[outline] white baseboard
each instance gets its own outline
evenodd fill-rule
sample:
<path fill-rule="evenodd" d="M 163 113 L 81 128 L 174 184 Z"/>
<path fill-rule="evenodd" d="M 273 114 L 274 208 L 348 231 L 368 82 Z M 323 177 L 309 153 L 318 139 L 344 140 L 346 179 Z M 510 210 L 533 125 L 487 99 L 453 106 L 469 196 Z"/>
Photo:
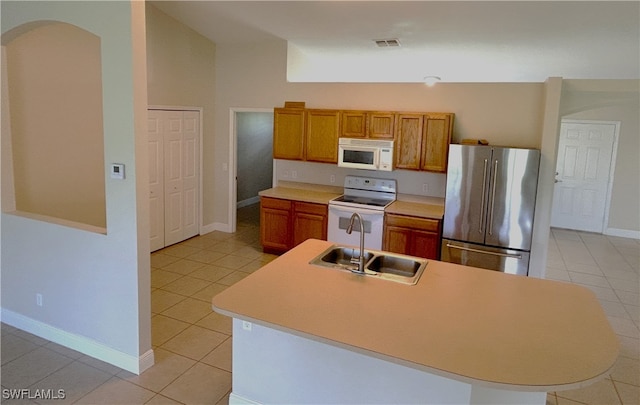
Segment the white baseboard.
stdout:
<path fill-rule="evenodd" d="M 209 224 L 207 225 L 202 225 L 200 229 L 200 235 L 206 234 L 212 232 L 216 230 L 215 228 L 215 224 Z"/>
<path fill-rule="evenodd" d="M 229 398 L 229 405 L 260 405 L 260 403 L 247 399 L 231 392 Z"/>
<path fill-rule="evenodd" d="M 240 208 L 255 204 L 259 202 L 260 202 L 260 196 L 256 196 L 237 202 L 237 208 Z"/>
<path fill-rule="evenodd" d="M 604 232 L 605 235 L 620 237 L 627 238 L 637 239 L 640 240 L 640 231 L 626 230 L 625 229 L 607 228 Z"/>
<path fill-rule="evenodd" d="M 219 231 L 224 232 L 231 233 L 231 227 L 229 224 L 217 223 L 210 223 L 212 224 L 202 225 L 200 229 L 200 233 L 201 235 L 215 231 Z"/>
<path fill-rule="evenodd" d="M 134 373 L 139 375 L 148 369 L 152 367 L 155 363 L 155 357 L 153 349 L 149 349 L 149 350 L 140 356 L 139 359 L 138 364 L 139 364 L 138 368 L 138 372 L 134 372 Z"/>
<path fill-rule="evenodd" d="M 6 309 L 2 308 L 1 313 L 2 322 L 40 337 L 87 355 L 106 362 L 133 373 L 140 374 L 154 364 L 154 351 L 150 349 L 139 357 L 133 356 L 114 349 L 103 344 L 82 336 L 76 335 Z"/>

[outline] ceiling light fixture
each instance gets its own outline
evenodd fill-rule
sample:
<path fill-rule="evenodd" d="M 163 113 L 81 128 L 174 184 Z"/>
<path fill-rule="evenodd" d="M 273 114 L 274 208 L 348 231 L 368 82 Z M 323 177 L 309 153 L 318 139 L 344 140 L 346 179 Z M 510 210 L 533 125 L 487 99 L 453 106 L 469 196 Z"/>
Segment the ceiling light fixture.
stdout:
<path fill-rule="evenodd" d="M 423 79 L 423 80 L 426 85 L 431 87 L 432 86 L 436 83 L 442 80 L 441 79 L 441 78 L 437 76 L 425 76 Z"/>

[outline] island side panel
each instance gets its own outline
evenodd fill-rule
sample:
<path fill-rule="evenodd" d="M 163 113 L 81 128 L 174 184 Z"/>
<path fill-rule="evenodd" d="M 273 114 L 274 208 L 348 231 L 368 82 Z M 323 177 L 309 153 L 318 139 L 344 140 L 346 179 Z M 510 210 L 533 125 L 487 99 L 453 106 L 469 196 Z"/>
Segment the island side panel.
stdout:
<path fill-rule="evenodd" d="M 546 404 L 547 394 L 546 392 L 534 392 L 512 391 L 503 390 L 476 385 L 474 384 L 472 387 L 471 397 L 469 403 L 473 405 L 493 405 L 498 404 L 521 405 L 531 405 L 538 404 L 542 405 Z"/>
<path fill-rule="evenodd" d="M 312 403 L 369 404 L 408 403 L 459 404 L 470 403 L 471 385 L 403 366 L 266 327 L 252 323 L 250 331 L 243 327 L 243 320 L 233 319 L 233 391 L 229 403 Z M 375 336 L 363 336 L 363 339 L 375 339 Z"/>

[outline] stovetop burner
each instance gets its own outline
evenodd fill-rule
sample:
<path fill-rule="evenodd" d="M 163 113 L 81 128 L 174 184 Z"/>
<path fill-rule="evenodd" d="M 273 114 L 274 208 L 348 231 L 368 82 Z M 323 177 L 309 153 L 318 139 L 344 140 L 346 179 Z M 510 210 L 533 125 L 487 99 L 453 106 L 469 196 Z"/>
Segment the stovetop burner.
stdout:
<path fill-rule="evenodd" d="M 344 195 L 337 197 L 329 202 L 333 205 L 344 205 L 344 206 L 369 208 L 378 210 L 382 210 L 396 199 L 396 181 L 392 179 L 378 179 L 355 176 L 346 176 L 345 179 Z"/>
<path fill-rule="evenodd" d="M 385 207 L 395 200 L 391 199 L 381 199 L 359 196 L 347 195 L 343 195 L 331 200 L 337 202 L 342 202 L 372 206 L 381 207 Z"/>

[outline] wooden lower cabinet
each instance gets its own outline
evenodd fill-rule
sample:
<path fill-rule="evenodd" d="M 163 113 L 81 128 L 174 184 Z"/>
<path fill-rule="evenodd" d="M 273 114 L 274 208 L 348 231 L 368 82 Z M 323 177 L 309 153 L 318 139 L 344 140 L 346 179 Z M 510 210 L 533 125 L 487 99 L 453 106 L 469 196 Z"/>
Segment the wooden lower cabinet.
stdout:
<path fill-rule="evenodd" d="M 260 215 L 260 236 L 261 244 L 265 252 L 282 252 L 288 250 L 292 244 L 291 225 L 291 218 L 292 202 L 288 200 L 269 198 L 261 198 Z"/>
<path fill-rule="evenodd" d="M 310 238 L 326 240 L 327 236 L 327 205 L 265 197 L 262 197 L 260 213 L 260 237 L 263 251 L 273 253 L 283 253 Z"/>
<path fill-rule="evenodd" d="M 437 260 L 440 253 L 440 241 L 441 221 L 439 220 L 391 214 L 386 214 L 385 217 L 383 241 L 383 250 L 403 254 Z"/>
<path fill-rule="evenodd" d="M 294 201 L 293 218 L 293 248 L 308 239 L 316 239 L 327 240 L 327 205 Z"/>

